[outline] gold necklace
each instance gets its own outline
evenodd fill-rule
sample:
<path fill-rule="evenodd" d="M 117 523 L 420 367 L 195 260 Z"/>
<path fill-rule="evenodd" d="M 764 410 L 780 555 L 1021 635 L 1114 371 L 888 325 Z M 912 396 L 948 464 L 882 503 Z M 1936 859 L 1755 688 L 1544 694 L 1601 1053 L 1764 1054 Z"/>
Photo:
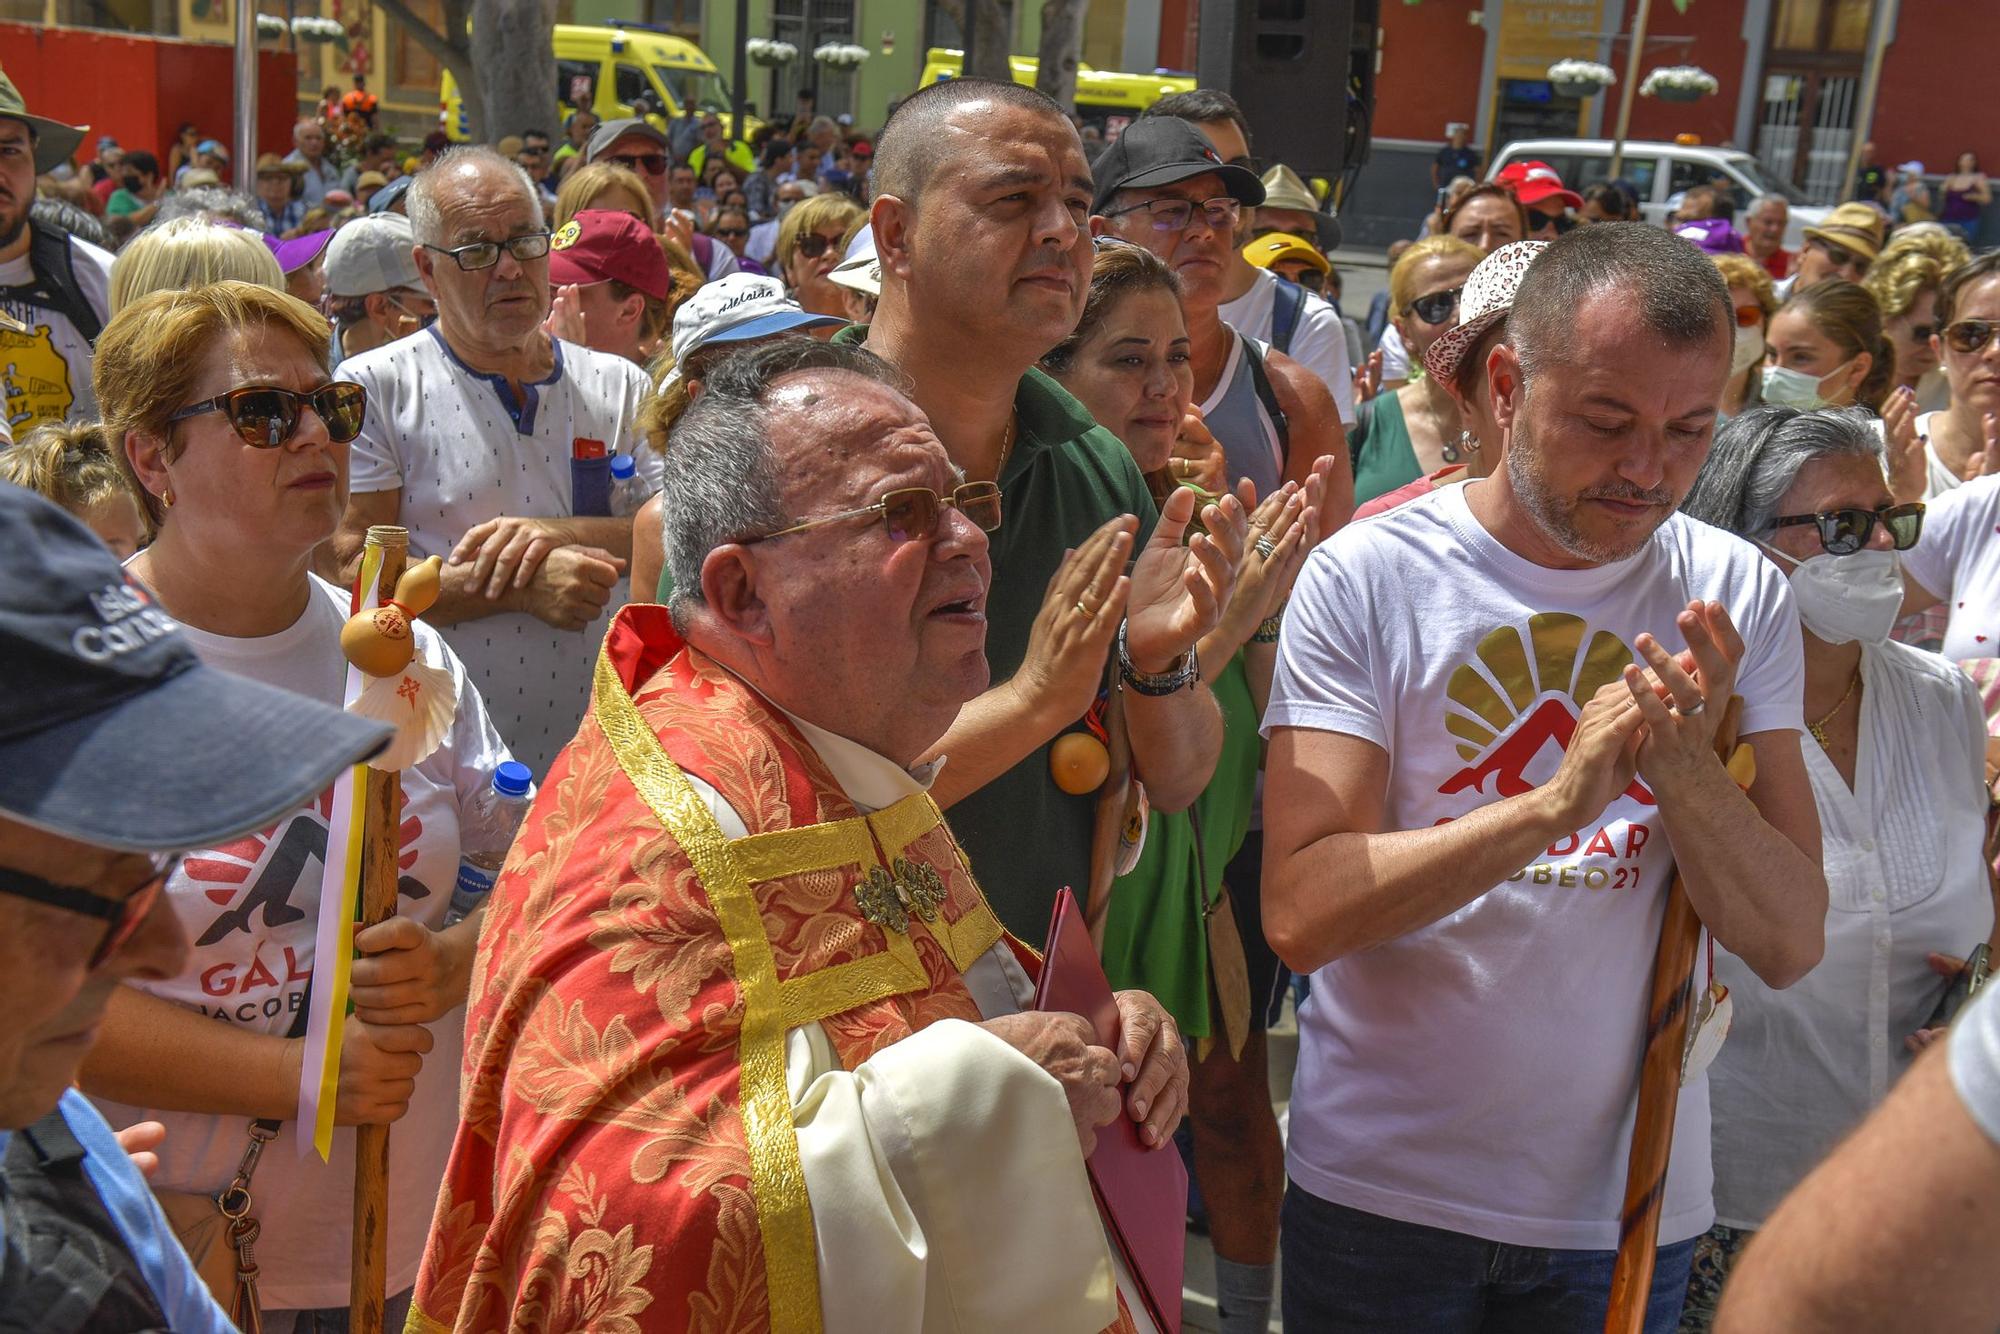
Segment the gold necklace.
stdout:
<path fill-rule="evenodd" d="M 1823 750 L 1828 750 L 1830 743 L 1824 728 L 1846 705 L 1859 684 L 1861 674 L 1858 666 L 1849 686 L 1835 707 L 1817 721 L 1808 722 L 1808 731 Z"/>
<path fill-rule="evenodd" d="M 1015 440 L 1018 420 L 1018 409 L 1010 409 L 1010 415 L 1003 436 L 999 458 L 994 479 L 996 483 L 1000 481 L 1010 457 Z"/>

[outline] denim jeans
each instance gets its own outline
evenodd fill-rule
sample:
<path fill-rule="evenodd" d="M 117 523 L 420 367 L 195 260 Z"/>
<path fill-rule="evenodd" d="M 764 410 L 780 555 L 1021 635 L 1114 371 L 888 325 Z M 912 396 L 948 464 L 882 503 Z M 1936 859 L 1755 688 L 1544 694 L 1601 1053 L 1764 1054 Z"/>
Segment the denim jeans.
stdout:
<path fill-rule="evenodd" d="M 318 1310 L 268 1311 L 264 1313 L 265 1334 L 350 1334 L 350 1308 L 343 1306 Z M 412 1288 L 387 1298 L 384 1307 L 383 1328 L 386 1334 L 400 1334 L 405 1325 L 415 1292 Z"/>
<path fill-rule="evenodd" d="M 1523 1247 L 1381 1217 L 1326 1201 L 1288 1183 L 1281 1224 L 1283 1324 L 1288 1331 L 1329 1334 L 1602 1334 L 1616 1252 Z M 1693 1239 L 1658 1250 L 1645 1325 L 1646 1334 L 1674 1334 L 1686 1288 L 1694 1245 Z"/>

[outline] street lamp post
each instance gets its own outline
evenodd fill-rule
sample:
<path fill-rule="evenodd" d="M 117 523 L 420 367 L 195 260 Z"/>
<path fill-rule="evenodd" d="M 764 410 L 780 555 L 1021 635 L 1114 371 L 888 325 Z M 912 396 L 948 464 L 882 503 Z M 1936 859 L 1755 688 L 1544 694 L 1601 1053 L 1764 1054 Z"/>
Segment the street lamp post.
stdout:
<path fill-rule="evenodd" d="M 731 138 L 748 142 L 748 136 L 745 131 L 747 72 L 746 44 L 748 37 L 749 15 L 749 0 L 735 0 L 735 47 L 733 59 L 731 96 L 732 114 Z"/>
<path fill-rule="evenodd" d="M 235 159 L 235 183 L 238 190 L 246 194 L 254 192 L 258 95 L 258 65 L 257 8 L 256 0 L 236 0 L 235 49 L 235 110 L 233 142 Z"/>
<path fill-rule="evenodd" d="M 1617 180 L 1621 175 L 1623 153 L 1628 132 L 1633 100 L 1639 80 L 1639 64 L 1644 49 L 1651 0 L 1638 0 L 1634 22 L 1609 169 L 1609 179 Z"/>

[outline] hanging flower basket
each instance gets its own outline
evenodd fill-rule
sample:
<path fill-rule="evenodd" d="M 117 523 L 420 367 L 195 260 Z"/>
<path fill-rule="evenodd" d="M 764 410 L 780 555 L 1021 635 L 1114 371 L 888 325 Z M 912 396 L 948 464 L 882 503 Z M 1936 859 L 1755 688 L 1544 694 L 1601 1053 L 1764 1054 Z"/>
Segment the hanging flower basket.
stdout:
<path fill-rule="evenodd" d="M 1553 63 L 1545 73 L 1559 95 L 1577 98 L 1588 98 L 1596 95 L 1616 82 L 1616 76 L 1612 69 L 1600 63 L 1580 60 L 1564 60 Z"/>
<path fill-rule="evenodd" d="M 1656 97 L 1664 101 L 1692 102 L 1718 91 L 1719 84 L 1715 77 L 1697 66 L 1657 67 L 1649 72 L 1639 91 L 1641 95 Z"/>
<path fill-rule="evenodd" d="M 856 68 L 871 56 L 867 48 L 856 44 L 828 43 L 817 48 L 813 54 L 815 61 L 832 68 Z"/>
<path fill-rule="evenodd" d="M 284 18 L 275 15 L 259 13 L 256 19 L 257 36 L 259 40 L 282 40 L 289 30 Z"/>
<path fill-rule="evenodd" d="M 293 19 L 290 26 L 292 34 L 301 42 L 325 43 L 336 42 L 346 37 L 346 30 L 340 22 L 334 19 L 311 16 L 301 16 Z"/>
<path fill-rule="evenodd" d="M 795 45 L 788 42 L 763 38 L 753 38 L 745 43 L 745 53 L 752 62 L 761 66 L 774 68 L 791 64 L 797 59 L 799 52 Z"/>

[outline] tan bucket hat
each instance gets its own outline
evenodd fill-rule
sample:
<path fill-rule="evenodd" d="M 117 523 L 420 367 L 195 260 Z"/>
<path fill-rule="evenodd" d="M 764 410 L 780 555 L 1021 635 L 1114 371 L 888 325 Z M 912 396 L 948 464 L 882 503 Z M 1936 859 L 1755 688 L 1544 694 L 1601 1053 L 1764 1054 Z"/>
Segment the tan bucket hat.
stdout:
<path fill-rule="evenodd" d="M 74 126 L 26 112 L 24 100 L 10 77 L 0 70 L 0 117 L 22 121 L 31 129 L 34 141 L 34 169 L 37 175 L 45 174 L 70 161 L 88 133 L 89 126 Z"/>

